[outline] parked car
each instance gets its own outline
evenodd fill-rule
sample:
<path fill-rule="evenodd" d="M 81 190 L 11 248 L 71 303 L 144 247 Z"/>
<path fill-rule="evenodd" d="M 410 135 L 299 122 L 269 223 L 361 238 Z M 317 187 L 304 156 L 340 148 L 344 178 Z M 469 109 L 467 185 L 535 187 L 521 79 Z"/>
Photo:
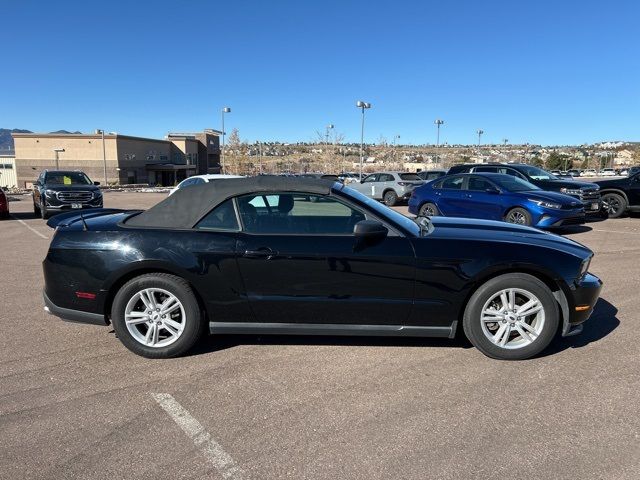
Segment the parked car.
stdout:
<path fill-rule="evenodd" d="M 612 168 L 604 168 L 600 173 L 600 175 L 604 177 L 609 176 L 616 176 L 616 171 Z"/>
<path fill-rule="evenodd" d="M 221 180 L 233 178 L 242 178 L 242 176 L 235 175 L 221 174 L 204 174 L 202 175 L 197 175 L 189 177 L 182 181 L 175 187 L 169 191 L 169 195 L 173 194 L 177 191 L 183 188 L 196 185 L 207 183 L 213 180 Z"/>
<path fill-rule="evenodd" d="M 572 177 L 578 177 L 583 176 L 581 170 L 577 169 L 571 169 L 567 171 L 567 174 Z"/>
<path fill-rule="evenodd" d="M 557 176 L 561 175 L 563 173 L 559 170 L 551 170 L 550 173 Z"/>
<path fill-rule="evenodd" d="M 580 176 L 587 177 L 594 177 L 598 176 L 598 172 L 594 169 L 585 169 L 581 174 Z"/>
<path fill-rule="evenodd" d="M 566 178 L 560 178 L 540 168 L 531 165 L 523 164 L 516 164 L 486 163 L 484 164 L 473 164 L 455 165 L 449 170 L 449 174 L 458 173 L 505 173 L 527 181 L 544 190 L 549 191 L 563 193 L 579 199 L 582 203 L 586 214 L 601 216 L 603 213 L 598 184 L 593 183 L 589 183 Z"/>
<path fill-rule="evenodd" d="M 0 219 L 6 219 L 10 217 L 9 204 L 8 199 L 5 193 L 3 188 L 0 187 Z"/>
<path fill-rule="evenodd" d="M 417 174 L 423 181 L 428 182 L 442 177 L 447 174 L 447 170 L 432 169 L 434 170 L 426 170 L 418 172 Z"/>
<path fill-rule="evenodd" d="M 626 212 L 640 212 L 640 169 L 628 177 L 622 177 L 617 179 L 603 180 L 597 182 L 601 190 L 604 208 L 610 218 L 617 218 L 621 216 Z"/>
<path fill-rule="evenodd" d="M 510 175 L 490 173 L 448 175 L 438 180 L 415 189 L 409 201 L 409 213 L 420 216 L 433 216 L 438 215 L 493 220 L 544 228 L 581 224 L 585 222 L 584 208 L 581 202 L 575 198 L 561 193 L 545 191 L 526 181 Z"/>
<path fill-rule="evenodd" d="M 209 182 L 180 191 L 146 211 L 98 210 L 83 217 L 71 212 L 52 218 L 47 225 L 58 228 L 43 264 L 45 311 L 68 320 L 113 326 L 118 339 L 131 351 L 153 359 L 185 354 L 206 330 L 213 334 L 268 334 L 428 336 L 453 338 L 460 329 L 483 354 L 500 359 L 525 359 L 543 350 L 560 331 L 563 336 L 578 334 L 593 310 L 603 283 L 587 271 L 593 254 L 589 249 L 569 239 L 524 226 L 488 221 L 434 217 L 415 221 L 342 184 L 314 179 L 260 177 Z M 305 196 L 319 196 L 323 201 L 308 203 Z"/>
<path fill-rule="evenodd" d="M 300 174 L 299 177 L 304 178 L 311 178 L 324 179 L 334 181 L 340 181 L 339 177 L 337 175 L 333 174 L 311 173 L 303 173 L 305 174 Z"/>
<path fill-rule="evenodd" d="M 357 183 L 351 183 L 349 186 L 371 198 L 378 200 L 382 200 L 387 206 L 393 206 L 402 201 L 407 201 L 413 190 L 417 187 L 425 183 L 416 173 L 398 172 L 377 172 L 369 175 L 363 178 L 361 182 Z"/>
<path fill-rule="evenodd" d="M 103 195 L 99 188 L 100 182 L 92 182 L 84 172 L 80 171 L 54 170 L 44 170 L 34 184 L 32 195 L 34 214 L 46 219 L 52 214 L 74 209 L 103 208 Z"/>

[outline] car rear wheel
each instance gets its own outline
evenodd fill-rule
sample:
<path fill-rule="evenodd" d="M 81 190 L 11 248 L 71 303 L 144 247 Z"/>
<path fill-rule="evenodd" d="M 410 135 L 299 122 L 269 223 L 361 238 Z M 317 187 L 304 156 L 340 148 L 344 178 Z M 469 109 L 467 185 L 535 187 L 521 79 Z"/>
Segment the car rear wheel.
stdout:
<path fill-rule="evenodd" d="M 439 211 L 437 206 L 434 203 L 428 202 L 426 203 L 420 207 L 419 212 L 419 216 L 437 216 L 439 215 Z"/>
<path fill-rule="evenodd" d="M 622 195 L 614 193 L 608 193 L 602 196 L 602 201 L 604 209 L 607 213 L 609 218 L 618 218 L 623 215 L 627 207 L 627 204 L 625 199 Z"/>
<path fill-rule="evenodd" d="M 511 209 L 506 215 L 505 218 L 505 222 L 516 224 L 529 226 L 532 225 L 532 218 L 529 212 L 525 209 L 519 207 Z"/>
<path fill-rule="evenodd" d="M 392 190 L 386 191 L 383 197 L 383 200 L 386 205 L 391 207 L 392 206 L 396 205 L 398 198 L 397 194 Z"/>
<path fill-rule="evenodd" d="M 199 306 L 194 294 L 188 283 L 177 276 L 160 273 L 142 275 L 127 282 L 117 293 L 114 299 L 112 310 L 112 321 L 115 332 L 126 348 L 139 355 L 149 358 L 168 358 L 184 354 L 194 345 L 203 334 L 204 324 Z"/>
<path fill-rule="evenodd" d="M 532 357 L 547 347 L 557 332 L 560 317 L 557 303 L 550 289 L 539 279 L 528 274 L 512 273 L 490 279 L 473 294 L 465 309 L 463 321 L 464 332 L 471 343 L 484 354 L 492 358 L 507 360 L 520 360 Z"/>

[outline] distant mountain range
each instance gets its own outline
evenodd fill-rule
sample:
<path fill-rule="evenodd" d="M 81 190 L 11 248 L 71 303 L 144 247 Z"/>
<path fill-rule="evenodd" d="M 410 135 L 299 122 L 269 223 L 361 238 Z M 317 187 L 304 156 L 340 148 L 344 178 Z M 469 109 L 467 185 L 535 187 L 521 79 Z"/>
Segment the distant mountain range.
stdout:
<path fill-rule="evenodd" d="M 14 149 L 14 144 L 13 139 L 11 135 L 13 133 L 34 133 L 30 131 L 22 129 L 10 129 L 0 128 L 0 152 L 8 150 L 13 151 Z M 72 132 L 65 130 L 60 130 L 49 133 L 61 134 L 82 134 L 78 131 Z"/>

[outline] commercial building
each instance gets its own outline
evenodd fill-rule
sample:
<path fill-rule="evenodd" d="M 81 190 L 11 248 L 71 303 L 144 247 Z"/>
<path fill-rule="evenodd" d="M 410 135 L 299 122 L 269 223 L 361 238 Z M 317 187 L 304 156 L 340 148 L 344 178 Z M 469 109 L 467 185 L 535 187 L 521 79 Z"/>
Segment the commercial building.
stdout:
<path fill-rule="evenodd" d="M 58 169 L 83 170 L 92 180 L 110 184 L 141 184 L 171 186 L 194 174 L 220 173 L 220 156 L 219 131 L 206 128 L 203 132 L 193 133 L 169 133 L 163 140 L 137 137 L 112 133 L 75 134 L 61 133 L 42 134 L 34 133 L 13 133 L 15 152 L 15 169 L 18 187 L 29 187 L 43 169 Z"/>
<path fill-rule="evenodd" d="M 9 188 L 17 186 L 17 181 L 15 163 L 15 154 L 11 151 L 3 151 L 0 155 L 0 187 L 5 188 Z"/>

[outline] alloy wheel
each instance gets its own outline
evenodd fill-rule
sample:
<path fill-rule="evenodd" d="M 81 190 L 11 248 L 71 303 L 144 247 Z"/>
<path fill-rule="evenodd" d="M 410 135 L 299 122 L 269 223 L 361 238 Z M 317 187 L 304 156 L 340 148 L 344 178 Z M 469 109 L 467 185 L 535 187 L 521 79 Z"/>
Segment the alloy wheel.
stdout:
<path fill-rule="evenodd" d="M 186 323 L 186 317 L 184 307 L 178 298 L 167 290 L 156 288 L 148 288 L 135 293 L 129 300 L 125 308 L 125 323 L 128 331 L 135 340 L 143 345 L 154 348 L 166 347 L 177 341 L 183 333 Z"/>
<path fill-rule="evenodd" d="M 526 225 L 527 221 L 526 216 L 521 212 L 516 210 L 511 212 L 510 212 L 508 216 L 507 217 L 507 222 L 510 223 L 522 225 Z"/>
<path fill-rule="evenodd" d="M 622 207 L 619 197 L 615 196 L 608 195 L 603 198 L 603 205 L 606 211 L 610 215 L 614 215 L 619 212 Z"/>
<path fill-rule="evenodd" d="M 545 312 L 541 301 L 532 293 L 526 290 L 518 288 L 511 288 L 501 290 L 492 296 L 484 305 L 481 312 L 481 324 L 483 333 L 494 345 L 507 349 L 517 349 L 525 347 L 533 343 L 542 333 L 545 322 Z"/>

